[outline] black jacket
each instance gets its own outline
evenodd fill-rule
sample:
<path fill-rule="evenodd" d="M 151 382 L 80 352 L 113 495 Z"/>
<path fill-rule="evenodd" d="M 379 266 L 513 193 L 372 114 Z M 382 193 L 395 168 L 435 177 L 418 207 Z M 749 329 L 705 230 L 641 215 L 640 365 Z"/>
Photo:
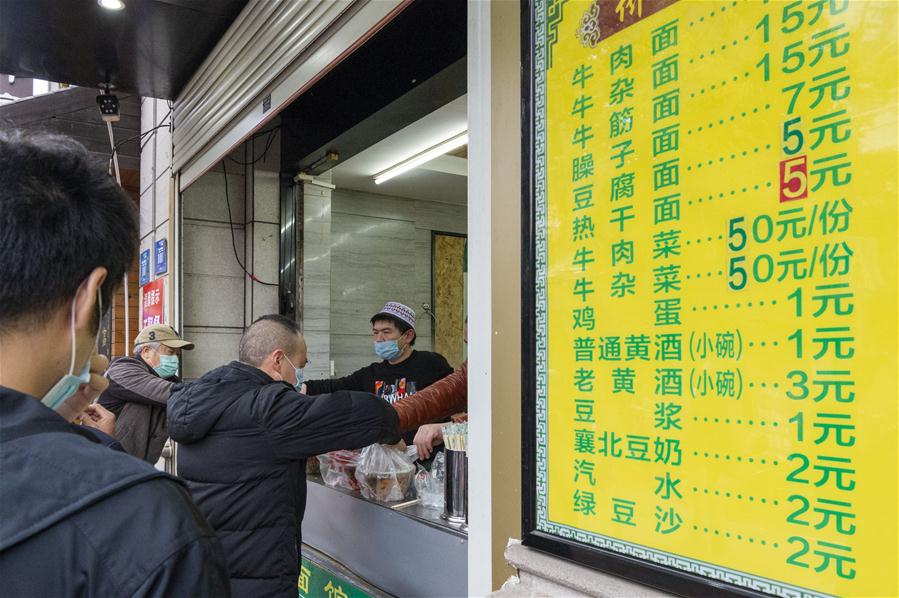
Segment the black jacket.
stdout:
<path fill-rule="evenodd" d="M 219 536 L 225 548 L 233 595 L 240 597 L 296 596 L 300 561 L 301 526 L 306 500 L 305 458 L 338 449 L 353 449 L 379 442 L 395 442 L 398 438 L 398 417 L 391 406 L 370 394 L 344 391 L 312 398 L 299 394 L 285 382 L 277 382 L 257 368 L 237 362 L 213 370 L 195 382 L 176 387 L 168 403 L 169 434 L 179 445 L 177 454 L 179 475 L 186 480 L 197 504 Z"/>
<path fill-rule="evenodd" d="M 130 456 L 104 447 L 89 430 L 68 423 L 33 397 L 0 386 L 0 581 L 0 597 L 142 596 L 229 596 L 225 559 L 220 543 L 192 502 L 187 491 L 179 481 Z"/>

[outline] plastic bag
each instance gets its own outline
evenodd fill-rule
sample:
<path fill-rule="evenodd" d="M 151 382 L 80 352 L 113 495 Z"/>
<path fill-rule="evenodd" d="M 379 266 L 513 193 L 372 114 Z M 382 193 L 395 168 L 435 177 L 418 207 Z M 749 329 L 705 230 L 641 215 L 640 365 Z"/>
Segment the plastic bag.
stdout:
<path fill-rule="evenodd" d="M 432 463 L 430 472 L 420 465 L 417 466 L 418 471 L 414 479 L 414 486 L 423 506 L 436 509 L 443 509 L 444 505 L 445 458 L 444 452 L 438 452 Z"/>
<path fill-rule="evenodd" d="M 356 468 L 355 476 L 364 498 L 385 502 L 391 502 L 403 500 L 411 482 L 415 469 L 412 461 L 408 458 L 403 450 L 389 445 L 373 444 L 363 449 Z"/>
<path fill-rule="evenodd" d="M 322 478 L 326 485 L 334 487 L 340 487 L 356 491 L 361 490 L 355 476 L 361 452 L 357 450 L 341 450 L 318 456 Z"/>

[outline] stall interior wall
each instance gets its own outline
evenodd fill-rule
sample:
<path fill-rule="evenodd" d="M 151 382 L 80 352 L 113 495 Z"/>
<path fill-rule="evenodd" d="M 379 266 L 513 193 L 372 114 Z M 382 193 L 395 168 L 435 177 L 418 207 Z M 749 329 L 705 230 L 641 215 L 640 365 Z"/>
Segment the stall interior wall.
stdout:
<path fill-rule="evenodd" d="M 458 203 L 443 203 L 403 198 L 338 188 L 330 193 L 305 198 L 304 269 L 305 273 L 304 326 L 309 339 L 311 363 L 307 366 L 306 375 L 308 379 L 329 377 L 333 360 L 333 375 L 342 376 L 376 360 L 372 347 L 370 318 L 387 301 L 393 300 L 405 303 L 417 311 L 417 349 L 433 350 L 432 321 L 422 308 L 422 303 L 432 303 L 432 231 L 467 234 L 467 201 L 463 196 Z M 329 355 L 314 343 L 315 331 L 328 330 Z M 328 318 L 328 327 L 323 327 L 323 318 Z M 327 314 L 321 305 L 330 305 Z M 327 288 L 321 283 L 329 279 Z"/>
<path fill-rule="evenodd" d="M 245 327 L 260 315 L 278 312 L 278 287 L 251 281 L 242 269 L 241 264 L 261 281 L 277 286 L 279 247 L 279 141 L 277 132 L 271 136 L 262 135 L 236 149 L 229 156 L 224 167 L 220 162 L 182 193 L 183 309 L 182 319 L 184 336 L 196 344 L 195 350 L 184 353 L 184 379 L 195 379 L 212 369 L 237 359 L 239 340 Z M 227 170 L 227 202 L 225 192 L 225 174 Z"/>

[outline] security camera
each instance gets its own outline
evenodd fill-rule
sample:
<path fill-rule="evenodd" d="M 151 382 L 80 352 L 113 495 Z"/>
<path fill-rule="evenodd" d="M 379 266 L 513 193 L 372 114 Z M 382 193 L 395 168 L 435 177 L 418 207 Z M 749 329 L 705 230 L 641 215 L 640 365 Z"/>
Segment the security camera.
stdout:
<path fill-rule="evenodd" d="M 96 99 L 101 115 L 102 119 L 107 122 L 116 122 L 120 120 L 119 102 L 117 96 L 107 93 L 103 94 L 99 94 Z"/>

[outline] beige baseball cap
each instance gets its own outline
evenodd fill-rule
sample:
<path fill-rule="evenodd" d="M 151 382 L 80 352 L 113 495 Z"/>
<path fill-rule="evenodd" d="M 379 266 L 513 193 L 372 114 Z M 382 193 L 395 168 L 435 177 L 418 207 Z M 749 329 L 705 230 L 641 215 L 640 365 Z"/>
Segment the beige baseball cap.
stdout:
<path fill-rule="evenodd" d="M 165 325 L 152 325 L 143 329 L 139 334 L 135 340 L 135 345 L 153 342 L 159 343 L 171 348 L 176 349 L 193 350 L 194 344 L 183 339 L 178 334 L 171 326 Z"/>

